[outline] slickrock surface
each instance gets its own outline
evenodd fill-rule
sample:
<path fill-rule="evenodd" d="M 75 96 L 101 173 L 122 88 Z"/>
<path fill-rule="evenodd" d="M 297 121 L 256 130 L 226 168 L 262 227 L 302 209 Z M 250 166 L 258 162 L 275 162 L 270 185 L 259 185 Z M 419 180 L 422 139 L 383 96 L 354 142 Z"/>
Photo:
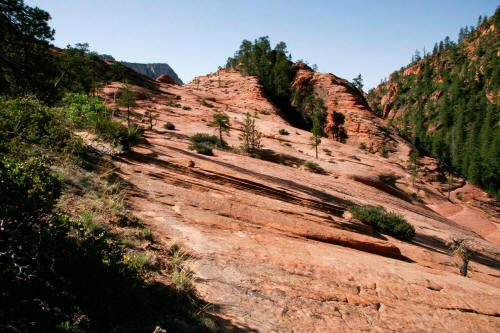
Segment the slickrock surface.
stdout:
<path fill-rule="evenodd" d="M 117 158 L 118 173 L 129 187 L 127 201 L 136 215 L 162 237 L 179 241 L 194 257 L 189 266 L 194 274 L 197 293 L 213 305 L 212 311 L 247 332 L 500 332 L 500 248 L 492 230 L 498 230 L 498 210 L 480 190 L 469 184 L 454 191 L 449 202 L 440 182 L 419 182 L 411 186 L 409 174 L 404 168 L 408 151 L 401 149 L 386 158 L 325 138 L 320 147 L 331 150 L 331 156 L 321 151 L 317 163 L 325 170 L 325 174 L 310 173 L 302 167 L 303 161 L 314 161 L 314 153 L 309 141 L 310 133 L 293 128 L 277 115 L 275 108 L 265 99 L 255 78 L 223 70 L 181 86 L 157 83 L 159 90 L 140 101 L 136 119 L 140 120 L 145 109 L 155 109 L 160 116 L 153 131 L 145 131 L 146 141 L 128 155 Z M 198 133 L 215 133 L 215 128 L 206 126 L 217 108 L 228 113 L 232 125 L 229 137 L 224 136 L 230 145 L 238 146 L 239 127 L 247 112 L 257 112 L 256 124 L 264 134 L 265 161 L 224 151 L 214 150 L 214 156 L 205 156 L 189 150 L 189 136 Z M 403 214 L 416 229 L 417 234 L 413 242 L 401 242 L 391 237 L 374 233 L 371 228 L 352 219 L 344 210 L 353 204 L 375 204 Z M 465 237 L 475 252 L 467 277 L 461 277 L 445 245 L 453 237 Z M 371 128 L 369 111 L 360 106 L 352 115 L 362 109 L 361 125 Z M 428 204 L 411 201 L 409 192 L 418 192 Z M 348 109 L 357 99 L 347 98 L 336 103 Z M 314 75 L 318 85 L 335 77 Z M 489 241 L 480 235 L 485 227 L 477 224 L 488 223 Z M 163 130 L 163 124 L 168 121 L 175 125 L 175 131 Z M 120 84 L 116 83 L 103 89 L 109 95 Z M 464 191 L 463 201 L 454 200 L 458 191 Z M 290 135 L 278 135 L 280 128 L 286 129 Z M 189 108 L 166 106 L 175 102 Z"/>

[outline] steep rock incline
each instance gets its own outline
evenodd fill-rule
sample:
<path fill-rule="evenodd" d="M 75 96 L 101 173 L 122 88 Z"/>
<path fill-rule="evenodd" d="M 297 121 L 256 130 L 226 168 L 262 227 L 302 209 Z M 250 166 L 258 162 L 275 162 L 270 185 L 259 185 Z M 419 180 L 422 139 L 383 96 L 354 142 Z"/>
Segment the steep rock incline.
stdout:
<path fill-rule="evenodd" d="M 333 137 L 332 128 L 335 122 L 333 116 L 334 112 L 341 113 L 345 118 L 345 122 L 342 126 L 345 131 L 347 136 L 346 143 L 358 146 L 362 143 L 365 144 L 368 150 L 373 152 L 377 152 L 381 150 L 384 143 L 389 150 L 391 147 L 396 148 L 395 140 L 391 139 L 389 133 L 384 129 L 382 121 L 373 113 L 361 92 L 346 80 L 339 78 L 332 74 L 317 73 L 303 67 L 298 70 L 292 87 L 303 91 L 311 88 L 315 95 L 323 99 L 328 109 L 327 122 L 325 129 L 329 137 Z"/>
<path fill-rule="evenodd" d="M 145 110 L 155 110 L 160 116 L 153 130 L 146 131 L 144 143 L 116 161 L 117 171 L 129 188 L 126 200 L 136 215 L 160 237 L 179 241 L 194 256 L 188 265 L 194 275 L 197 294 L 213 305 L 207 309 L 247 332 L 309 332 L 320 331 L 343 332 L 375 331 L 388 332 L 456 332 L 489 332 L 500 330 L 500 248 L 467 228 L 408 198 L 409 176 L 396 154 L 386 158 L 328 139 L 323 140 L 320 148 L 328 148 L 329 153 L 321 151 L 317 163 L 326 171 L 322 174 L 311 173 L 302 167 L 303 161 L 314 160 L 314 151 L 309 142 L 310 133 L 290 126 L 276 112 L 272 104 L 266 100 L 256 79 L 242 76 L 236 72 L 222 70 L 182 86 L 158 83 L 158 91 L 150 91 L 135 112 L 134 121 L 140 122 Z M 205 156 L 189 150 L 189 137 L 196 133 L 215 133 L 215 128 L 206 126 L 217 109 L 228 113 L 231 123 L 230 136 L 224 137 L 231 146 L 239 146 L 239 128 L 247 112 L 257 115 L 256 123 L 265 136 L 263 160 L 215 149 L 214 156 Z M 344 215 L 345 208 L 353 204 L 382 205 L 405 216 L 418 232 L 413 242 L 401 242 L 391 237 L 375 233 L 371 228 Z M 467 237 L 476 254 L 470 265 L 469 278 L 461 277 L 448 254 L 446 243 L 450 237 Z M 422 183 L 419 187 L 429 193 L 429 200 L 447 202 L 446 195 L 432 184 Z M 176 130 L 162 130 L 166 121 L 175 124 Z M 104 93 L 113 92 L 120 84 L 114 83 L 104 89 Z M 476 218 L 481 211 L 473 207 L 467 213 Z M 389 185 L 381 179 L 391 176 L 395 183 Z M 279 129 L 286 129 L 290 135 L 279 135 Z M 467 207 L 463 204 L 451 204 L 455 207 Z"/>

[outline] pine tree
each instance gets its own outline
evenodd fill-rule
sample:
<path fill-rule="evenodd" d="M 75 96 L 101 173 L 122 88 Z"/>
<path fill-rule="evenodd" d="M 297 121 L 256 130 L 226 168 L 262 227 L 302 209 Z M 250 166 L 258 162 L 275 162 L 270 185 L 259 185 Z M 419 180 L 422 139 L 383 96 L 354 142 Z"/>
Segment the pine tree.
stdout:
<path fill-rule="evenodd" d="M 321 137 L 324 136 L 324 128 L 326 117 L 326 108 L 321 98 L 316 98 L 312 100 L 310 105 L 312 113 L 311 118 L 312 118 L 313 126 L 311 130 L 312 135 L 310 138 L 311 144 L 315 149 L 315 154 L 317 160 L 318 156 L 318 147 L 321 142 Z"/>
<path fill-rule="evenodd" d="M 246 117 L 240 128 L 241 132 L 239 138 L 242 142 L 241 147 L 242 150 L 247 153 L 252 154 L 261 149 L 262 149 L 262 133 L 258 129 L 255 124 L 255 118 L 251 114 L 247 112 Z"/>
<path fill-rule="evenodd" d="M 127 126 L 130 127 L 130 112 L 131 108 L 137 106 L 136 101 L 136 96 L 134 92 L 131 89 L 130 85 L 126 81 L 122 89 L 121 94 L 119 101 L 119 105 L 125 107 L 127 107 Z"/>
<path fill-rule="evenodd" d="M 363 80 L 361 75 L 360 73 L 357 77 L 353 78 L 352 82 L 354 86 L 360 90 L 361 91 L 363 91 L 363 85 L 364 87 Z"/>
<path fill-rule="evenodd" d="M 229 116 L 225 113 L 221 111 L 216 111 L 216 112 L 213 116 L 213 121 L 208 124 L 208 125 L 213 126 L 218 128 L 219 136 L 219 143 L 222 148 L 224 145 L 223 137 L 222 135 L 224 131 L 229 136 L 230 123 Z"/>

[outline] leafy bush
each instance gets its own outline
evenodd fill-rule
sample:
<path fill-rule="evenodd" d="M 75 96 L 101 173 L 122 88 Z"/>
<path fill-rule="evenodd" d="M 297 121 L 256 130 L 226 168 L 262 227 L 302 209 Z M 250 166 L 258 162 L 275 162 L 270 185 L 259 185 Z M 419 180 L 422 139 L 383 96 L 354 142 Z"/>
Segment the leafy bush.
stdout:
<path fill-rule="evenodd" d="M 399 239 L 406 240 L 411 240 L 415 235 L 415 230 L 413 226 L 406 221 L 402 215 L 392 212 L 387 213 L 384 207 L 380 206 L 373 206 L 367 205 L 365 206 L 351 206 L 348 210 L 352 213 L 354 217 L 362 222 L 371 226 L 377 231 L 383 233 L 391 235 Z"/>
<path fill-rule="evenodd" d="M 217 136 L 211 135 L 204 133 L 198 133 L 190 138 L 191 144 L 189 148 L 194 150 L 202 154 L 209 155 L 213 155 L 213 148 L 219 144 L 220 144 L 219 138 Z"/>
<path fill-rule="evenodd" d="M 84 126 L 90 121 L 89 117 L 90 117 L 105 113 L 107 109 L 103 102 L 99 98 L 90 96 L 85 94 L 77 93 L 68 93 L 62 100 L 64 107 L 65 112 L 68 120 L 80 126 Z"/>
<path fill-rule="evenodd" d="M 90 130 L 104 140 L 115 145 L 120 144 L 125 148 L 127 148 L 138 141 L 135 135 L 131 135 L 131 132 L 135 133 L 135 129 L 128 129 L 119 122 L 115 121 L 111 118 L 112 113 L 111 109 L 108 109 L 99 98 L 77 93 L 68 93 L 63 99 L 64 111 L 68 119 L 80 128 Z"/>
<path fill-rule="evenodd" d="M 262 110 L 258 112 L 261 114 L 268 115 L 272 114 L 268 111 L 266 110 Z"/>
<path fill-rule="evenodd" d="M 184 110 L 191 110 L 191 107 L 190 106 L 186 106 L 186 105 L 181 108 Z"/>
<path fill-rule="evenodd" d="M 307 169 L 314 172 L 318 172 L 322 170 L 321 169 L 320 166 L 316 163 L 311 161 L 307 161 L 303 163 L 303 166 Z"/>
<path fill-rule="evenodd" d="M 201 105 L 211 108 L 215 106 L 209 103 L 204 99 L 200 99 L 202 100 L 197 100 Z"/>
<path fill-rule="evenodd" d="M 8 101 L 0 100 L 0 153 L 24 158 L 29 152 L 34 145 L 57 152 L 70 153 L 81 149 L 81 140 L 73 136 L 71 132 L 64 126 L 64 120 L 60 114 L 54 109 L 41 105 L 37 99 L 17 99 Z"/>
<path fill-rule="evenodd" d="M 164 125 L 164 128 L 168 130 L 173 130 L 175 129 L 175 125 L 174 124 L 170 122 L 166 122 Z"/>
<path fill-rule="evenodd" d="M 128 129 L 127 139 L 127 143 L 131 145 L 137 144 L 143 137 L 144 135 L 144 128 L 139 126 L 134 125 L 129 128 Z"/>
<path fill-rule="evenodd" d="M 59 196 L 61 188 L 60 181 L 49 168 L 47 160 L 42 158 L 37 158 L 22 162 L 4 159 L 0 161 L 0 195 L 0 219 L 7 224 L 2 227 L 6 229 L 10 221 L 22 219 L 29 220 L 39 217 L 52 209 L 55 199 Z"/>
<path fill-rule="evenodd" d="M 359 146 L 360 149 L 365 150 L 367 148 L 365 143 L 363 142 L 361 142 Z"/>
<path fill-rule="evenodd" d="M 279 132 L 280 135 L 289 135 L 289 132 L 285 129 L 280 129 Z"/>

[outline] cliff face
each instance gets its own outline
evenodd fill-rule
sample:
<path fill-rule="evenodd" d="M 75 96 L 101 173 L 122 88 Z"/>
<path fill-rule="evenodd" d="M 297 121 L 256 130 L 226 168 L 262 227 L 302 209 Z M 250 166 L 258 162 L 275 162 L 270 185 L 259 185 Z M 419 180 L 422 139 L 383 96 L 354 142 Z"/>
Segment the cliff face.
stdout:
<path fill-rule="evenodd" d="M 166 63 L 152 63 L 148 64 L 136 63 L 122 62 L 122 64 L 132 69 L 153 79 L 155 79 L 161 75 L 166 74 L 172 78 L 177 84 L 183 84 L 182 80 L 178 77 L 174 70 Z"/>
<path fill-rule="evenodd" d="M 299 68 L 292 86 L 300 91 L 312 91 L 315 96 L 322 98 L 328 110 L 327 121 L 325 128 L 328 137 L 332 138 L 336 136 L 334 131 L 335 125 L 342 127 L 345 132 L 345 137 L 338 140 L 356 146 L 365 145 L 367 150 L 373 152 L 379 152 L 385 144 L 387 149 L 393 146 L 395 141 L 391 139 L 389 133 L 384 129 L 382 120 L 372 112 L 363 94 L 349 82 L 332 74 L 317 73 L 305 68 Z M 334 113 L 339 113 L 344 116 L 343 123 L 338 121 L 336 125 Z"/>
<path fill-rule="evenodd" d="M 473 183 L 495 194 L 500 194 L 500 111 L 499 97 L 500 91 L 500 33 L 498 27 L 500 23 L 500 9 L 493 16 L 471 32 L 458 44 L 446 40 L 424 57 L 391 74 L 388 81 L 380 85 L 368 93 L 368 100 L 372 109 L 415 145 L 421 152 L 438 158 L 443 162 L 459 171 Z"/>

